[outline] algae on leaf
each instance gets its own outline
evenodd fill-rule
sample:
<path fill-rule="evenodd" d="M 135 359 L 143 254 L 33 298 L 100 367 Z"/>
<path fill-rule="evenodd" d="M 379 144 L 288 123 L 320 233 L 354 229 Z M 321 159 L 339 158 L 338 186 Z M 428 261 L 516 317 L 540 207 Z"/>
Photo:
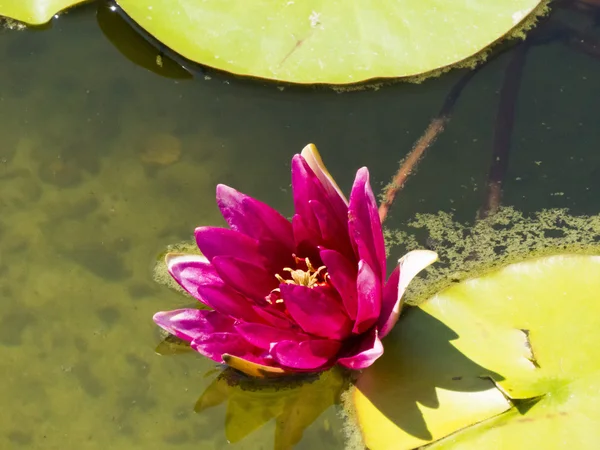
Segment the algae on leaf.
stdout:
<path fill-rule="evenodd" d="M 442 435 L 451 435 L 432 445 L 434 449 L 519 448 L 534 438 L 540 448 L 552 450 L 562 448 L 594 449 L 600 437 L 600 330 L 597 325 L 600 314 L 600 256 L 576 255 L 555 255 L 512 264 L 487 275 L 459 283 L 426 301 L 400 321 L 398 328 L 411 336 L 400 335 L 398 346 L 428 347 L 425 353 L 426 371 L 419 370 L 419 359 L 407 360 L 416 367 L 416 372 L 401 362 L 395 362 L 397 369 L 385 371 L 366 384 L 360 380 L 351 398 L 364 440 L 372 450 L 419 447 L 428 436 L 431 443 Z M 482 410 L 477 418 L 470 408 L 473 392 L 458 389 L 461 400 L 449 406 L 442 381 L 455 377 L 474 376 L 473 367 L 481 367 L 479 375 L 494 382 L 498 391 L 517 404 L 507 412 L 492 418 L 491 410 Z M 400 388 L 401 383 L 427 383 L 437 393 L 424 401 L 416 396 L 428 435 L 397 418 L 406 415 L 403 395 L 397 405 L 388 404 L 389 410 L 382 409 L 373 399 L 389 397 Z M 430 344 L 426 335 L 437 335 L 446 326 L 450 345 Z M 453 352 L 470 363 L 465 366 L 445 363 Z M 428 316 L 430 325 L 414 326 L 415 316 Z M 383 427 L 389 429 L 397 445 L 377 432 Z M 430 419 L 427 408 L 437 409 L 443 421 Z M 471 422 L 451 429 L 448 425 L 468 417 Z M 480 406 L 493 404 L 484 398 Z M 470 372 L 461 368 L 472 365 Z M 370 372 L 377 374 L 377 364 Z M 390 388 L 393 381 L 399 385 Z"/>
<path fill-rule="evenodd" d="M 86 1 L 88 0 L 4 0 L 0 2 L 0 16 L 3 16 L 33 25 L 40 25 L 46 23 L 56 14 L 61 11 Z"/>
<path fill-rule="evenodd" d="M 546 0 L 483 0 L 471 1 L 427 0 L 394 0 L 376 3 L 366 0 L 330 1 L 322 0 L 295 1 L 261 0 L 249 2 L 245 0 L 117 0 L 119 4 L 130 17 L 157 39 L 188 59 L 217 69 L 241 75 L 294 83 L 351 84 L 375 78 L 391 78 L 416 76 L 458 63 L 480 52 L 518 27 L 531 25 L 531 12 L 544 12 Z"/>

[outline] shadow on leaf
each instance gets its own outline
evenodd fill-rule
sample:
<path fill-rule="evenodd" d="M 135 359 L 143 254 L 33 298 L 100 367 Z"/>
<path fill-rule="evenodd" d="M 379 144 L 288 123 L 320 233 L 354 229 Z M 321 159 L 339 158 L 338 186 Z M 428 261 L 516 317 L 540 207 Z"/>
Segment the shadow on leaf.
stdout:
<path fill-rule="evenodd" d="M 361 374 L 356 383 L 359 395 L 369 403 L 369 409 L 366 413 L 357 402 L 357 394 L 354 395 L 356 411 L 364 433 L 365 422 L 373 419 L 372 405 L 388 420 L 410 435 L 422 441 L 428 441 L 456 430 L 450 430 L 455 424 L 460 427 L 461 415 L 470 416 L 480 413 L 482 404 L 489 400 L 491 414 L 495 415 L 510 406 L 497 390 L 490 378 L 499 381 L 503 379 L 499 374 L 490 371 L 472 361 L 453 346 L 451 342 L 459 336 L 444 324 L 419 308 L 414 307 L 406 310 L 397 326 L 384 341 L 385 353 L 376 363 Z M 435 417 L 424 418 L 424 410 L 438 410 L 448 404 L 453 406 Z M 453 393 L 472 393 L 462 397 Z M 372 426 L 377 429 L 377 422 Z"/>

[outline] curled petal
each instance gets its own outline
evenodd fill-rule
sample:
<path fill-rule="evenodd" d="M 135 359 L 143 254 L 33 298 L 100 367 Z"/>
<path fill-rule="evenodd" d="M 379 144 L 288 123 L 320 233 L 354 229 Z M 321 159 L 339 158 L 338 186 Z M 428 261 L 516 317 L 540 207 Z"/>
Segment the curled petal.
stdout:
<path fill-rule="evenodd" d="M 315 175 L 305 162 L 299 155 L 295 155 L 292 160 L 292 184 L 294 203 L 294 208 L 297 215 L 301 216 L 306 227 L 312 234 L 319 235 L 319 228 L 318 223 L 309 205 L 310 200 L 320 199 L 320 192 L 315 192 L 317 188 L 314 183 Z"/>
<path fill-rule="evenodd" d="M 278 212 L 266 204 L 239 192 L 233 188 L 220 184 L 217 188 L 217 202 L 223 216 L 231 228 L 249 236 L 259 241 L 266 240 L 278 242 L 291 253 L 294 245 L 291 223 Z"/>
<path fill-rule="evenodd" d="M 208 334 L 220 332 L 229 332 L 234 331 L 233 325 L 234 321 L 228 317 L 215 311 L 191 309 L 181 309 L 170 311 L 158 312 L 154 315 L 153 319 L 156 324 L 171 334 L 176 336 L 181 339 L 188 341 L 192 341 L 201 336 Z"/>
<path fill-rule="evenodd" d="M 319 180 L 323 187 L 331 197 L 337 196 L 343 204 L 343 208 L 347 208 L 348 203 L 342 191 L 326 168 L 318 151 L 314 144 L 309 144 L 302 150 L 301 155 Z"/>
<path fill-rule="evenodd" d="M 276 362 L 283 366 L 299 370 L 306 370 L 323 369 L 330 366 L 335 356 L 341 347 L 341 343 L 334 340 L 324 340 L 316 339 L 299 342 L 286 340 L 278 343 L 272 348 L 271 354 Z"/>
<path fill-rule="evenodd" d="M 385 264 L 386 260 L 385 251 L 385 247 L 381 222 L 378 213 L 377 204 L 369 183 L 369 174 L 367 169 L 364 167 L 358 170 L 351 193 L 350 198 L 348 213 L 350 236 L 355 242 L 359 257 L 367 262 L 374 272 L 380 278 L 382 285 L 385 280 Z"/>
<path fill-rule="evenodd" d="M 358 307 L 356 319 L 352 333 L 359 334 L 364 333 L 376 323 L 379 317 L 381 309 L 381 299 L 382 293 L 380 280 L 375 274 L 366 261 L 362 260 L 359 263 L 358 275 L 356 282 L 358 298 Z"/>
<path fill-rule="evenodd" d="M 386 294 L 384 300 L 384 306 L 378 322 L 378 327 L 381 338 L 385 337 L 391 330 L 398 320 L 402 306 L 402 298 L 407 286 L 410 282 L 418 273 L 438 259 L 437 253 L 427 250 L 415 250 L 406 254 L 399 260 L 398 267 L 399 273 L 398 282 L 398 286 L 395 299 L 389 295 L 395 290 L 386 286 Z M 393 280 L 391 275 L 388 284 Z M 393 301 L 393 305 L 390 309 L 390 307 Z"/>
<path fill-rule="evenodd" d="M 326 267 L 331 283 L 338 292 L 342 300 L 347 313 L 351 320 L 356 320 L 358 305 L 356 283 L 357 275 L 357 271 L 356 267 L 352 265 L 348 259 L 338 252 L 331 250 L 324 250 L 320 252 L 321 258 Z"/>
<path fill-rule="evenodd" d="M 400 273 L 400 267 L 398 264 L 394 270 L 393 270 L 384 286 L 382 296 L 382 305 L 380 314 L 377 325 L 380 335 L 383 326 L 392 313 L 398 300 L 398 288 Z M 400 303 L 398 313 L 400 312 L 401 305 Z"/>
<path fill-rule="evenodd" d="M 296 343 L 309 339 L 307 335 L 293 331 L 289 329 L 280 329 L 266 325 L 254 323 L 240 323 L 235 326 L 238 333 L 251 344 L 262 349 L 268 350 L 275 344 L 281 341 L 297 342 Z"/>
<path fill-rule="evenodd" d="M 363 369 L 372 365 L 374 361 L 382 355 L 384 350 L 382 343 L 378 336 L 377 328 L 372 328 L 368 334 L 365 334 L 363 339 L 356 349 L 348 356 L 338 359 L 339 364 L 345 367 L 356 370 Z"/>
<path fill-rule="evenodd" d="M 352 323 L 346 314 L 337 296 L 337 292 L 330 288 L 320 287 L 310 288 L 305 286 L 288 284 L 281 284 L 280 288 L 282 297 L 289 313 L 299 326 L 306 332 L 315 336 L 338 340 L 343 339 L 349 335 L 352 327 Z"/>
<path fill-rule="evenodd" d="M 252 308 L 252 304 L 247 299 L 225 284 L 213 266 L 204 257 L 196 255 L 179 255 L 167 254 L 166 261 L 168 271 L 181 287 L 198 300 L 217 311 L 230 316 L 243 318 L 247 320 L 256 319 L 257 317 Z"/>

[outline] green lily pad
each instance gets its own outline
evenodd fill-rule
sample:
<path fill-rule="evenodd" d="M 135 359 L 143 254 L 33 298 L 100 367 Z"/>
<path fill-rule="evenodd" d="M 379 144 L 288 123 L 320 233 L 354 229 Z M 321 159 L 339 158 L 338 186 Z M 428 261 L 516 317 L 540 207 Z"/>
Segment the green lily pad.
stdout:
<path fill-rule="evenodd" d="M 365 392 L 362 378 L 352 398 L 365 443 L 371 450 L 413 448 L 434 441 L 441 435 L 453 434 L 431 446 L 437 449 L 487 449 L 522 448 L 525 443 L 534 442 L 542 449 L 568 448 L 587 449 L 596 448 L 600 433 L 600 330 L 597 324 L 600 313 L 600 256 L 559 255 L 513 264 L 485 276 L 460 283 L 435 296 L 402 318 L 397 326 L 402 332 L 394 345 L 416 347 L 403 352 L 418 352 L 405 363 L 399 362 L 386 371 L 373 366 L 370 384 L 371 390 Z M 520 402 L 506 413 L 492 417 L 492 409 L 473 414 L 471 392 L 461 387 L 453 405 L 443 396 L 450 376 L 477 375 L 495 382 L 498 392 Z M 406 383 L 405 392 L 418 383 L 436 391 L 436 395 L 426 398 L 409 393 L 417 400 L 428 435 L 394 417 L 405 414 L 406 396 L 394 394 Z M 378 435 L 377 428 L 388 427 L 396 438 L 403 437 L 401 446 Z M 398 399 L 398 405 L 389 399 L 387 407 L 369 408 L 367 401 L 377 397 Z M 426 335 L 439 336 L 444 327 L 450 345 L 442 345 L 432 336 L 427 343 Z M 416 357 L 426 343 L 432 347 L 425 354 L 426 371 Z M 445 363 L 452 353 L 462 364 L 458 366 Z M 437 408 L 435 420 L 431 419 L 426 408 Z M 493 401 L 483 398 L 479 406 L 492 405 Z M 421 314 L 431 322 L 419 324 Z M 411 373 L 411 364 L 416 364 L 416 373 Z M 388 387 L 395 382 L 395 391 Z"/>
<path fill-rule="evenodd" d="M 526 21 L 528 16 L 544 0 L 485 0 L 469 1 L 429 0 L 394 0 L 375 3 L 363 0 L 350 0 L 343 2 L 332 0 L 261 0 L 250 2 L 243 0 L 117 0 L 119 4 L 130 17 L 158 40 L 192 61 L 235 74 L 295 83 L 349 84 L 371 79 L 415 76 L 460 62 L 481 51 Z"/>
<path fill-rule="evenodd" d="M 372 450 L 403 450 L 416 448 L 434 441 L 472 424 L 497 415 L 509 409 L 512 405 L 495 386 L 490 377 L 500 378 L 499 374 L 494 374 L 471 360 L 455 349 L 452 344 L 459 337 L 456 333 L 434 317 L 419 308 L 411 307 L 406 310 L 391 334 L 384 339 L 384 356 L 361 374 L 351 395 L 355 415 L 366 447 Z"/>
<path fill-rule="evenodd" d="M 56 14 L 61 11 L 81 3 L 83 3 L 88 0 L 4 0 L 0 2 L 0 16 L 8 17 L 32 25 L 40 25 L 46 23 Z"/>

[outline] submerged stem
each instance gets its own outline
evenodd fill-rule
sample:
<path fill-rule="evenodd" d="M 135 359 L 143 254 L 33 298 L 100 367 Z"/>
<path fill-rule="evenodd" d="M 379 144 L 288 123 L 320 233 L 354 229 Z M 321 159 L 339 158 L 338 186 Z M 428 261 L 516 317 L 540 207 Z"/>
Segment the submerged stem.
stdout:
<path fill-rule="evenodd" d="M 381 222 L 385 220 L 390 209 L 399 191 L 403 188 L 406 181 L 415 168 L 425 152 L 432 144 L 451 118 L 451 114 L 458 99 L 463 89 L 480 68 L 476 68 L 469 71 L 463 76 L 459 80 L 453 87 L 447 96 L 444 103 L 437 116 L 433 118 L 426 130 L 416 143 L 405 159 L 392 179 L 391 183 L 385 188 L 383 195 L 383 199 L 379 208 L 379 214 Z"/>
<path fill-rule="evenodd" d="M 500 99 L 495 123 L 492 158 L 487 181 L 485 203 L 477 215 L 482 219 L 494 214 L 498 211 L 501 202 L 503 182 L 507 172 L 510 152 L 510 145 L 515 118 L 515 113 L 525 60 L 529 47 L 529 43 L 524 43 L 516 48 L 506 69 L 502 87 L 500 93 Z"/>

